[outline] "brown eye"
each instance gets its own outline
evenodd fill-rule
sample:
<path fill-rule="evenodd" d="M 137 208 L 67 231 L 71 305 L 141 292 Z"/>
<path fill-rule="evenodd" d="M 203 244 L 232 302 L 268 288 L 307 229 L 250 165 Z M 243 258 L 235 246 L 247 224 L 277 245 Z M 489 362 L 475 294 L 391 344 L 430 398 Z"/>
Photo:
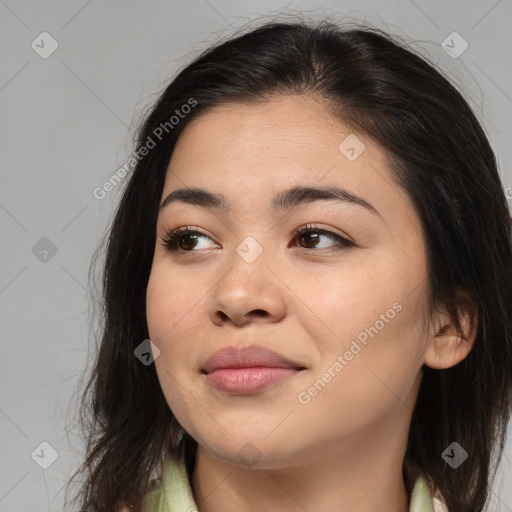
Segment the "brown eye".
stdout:
<path fill-rule="evenodd" d="M 177 239 L 177 243 L 180 248 L 186 250 L 190 250 L 195 248 L 197 244 L 198 235 L 193 233 L 189 234 L 183 234 L 178 236 Z"/>
<path fill-rule="evenodd" d="M 188 227 L 183 227 L 168 233 L 162 238 L 162 244 L 169 252 L 197 252 L 196 249 L 201 239 L 209 239 L 208 236 L 196 230 L 189 229 Z"/>
<path fill-rule="evenodd" d="M 336 244 L 326 247 L 319 247 L 321 249 L 341 250 L 356 244 L 336 234 L 326 230 L 317 228 L 308 224 L 296 230 L 297 240 L 302 242 L 306 245 L 305 249 L 318 249 L 318 246 L 322 239 L 322 237 L 329 238 L 336 241 Z"/>
<path fill-rule="evenodd" d="M 319 240 L 322 235 L 320 235 L 316 232 L 309 231 L 304 233 L 300 234 L 298 238 L 299 240 L 304 242 L 307 245 L 313 244 L 313 246 L 311 247 L 306 247 L 309 248 L 315 248 Z"/>

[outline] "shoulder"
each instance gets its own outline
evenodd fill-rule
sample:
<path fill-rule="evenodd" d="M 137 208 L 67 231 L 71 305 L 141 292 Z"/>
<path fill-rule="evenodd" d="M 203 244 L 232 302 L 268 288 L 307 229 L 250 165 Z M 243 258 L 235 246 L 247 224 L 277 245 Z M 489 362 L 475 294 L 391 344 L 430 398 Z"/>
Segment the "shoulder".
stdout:
<path fill-rule="evenodd" d="M 448 512 L 445 502 L 439 491 L 429 480 L 425 474 L 419 473 L 416 477 L 415 483 L 410 496 L 410 505 L 409 512 Z"/>
<path fill-rule="evenodd" d="M 115 512 L 134 512 L 135 509 L 122 502 L 118 507 Z M 159 480 L 157 479 L 153 479 L 149 481 L 148 493 L 149 493 L 155 488 Z"/>
<path fill-rule="evenodd" d="M 432 500 L 434 508 L 434 512 L 448 512 L 448 509 L 447 509 L 444 501 L 440 497 L 436 495 Z"/>

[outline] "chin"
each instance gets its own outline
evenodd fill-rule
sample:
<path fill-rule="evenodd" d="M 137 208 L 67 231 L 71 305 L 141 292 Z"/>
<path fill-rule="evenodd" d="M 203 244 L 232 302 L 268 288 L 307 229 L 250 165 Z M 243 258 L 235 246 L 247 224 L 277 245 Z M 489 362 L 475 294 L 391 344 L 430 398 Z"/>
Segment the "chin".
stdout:
<path fill-rule="evenodd" d="M 214 457 L 228 464 L 241 468 L 252 469 L 273 469 L 286 466 L 292 462 L 298 455 L 299 448 L 293 443 L 287 443 L 286 439 L 290 442 L 290 437 L 277 432 L 270 436 L 267 435 L 273 428 L 268 429 L 264 435 L 254 436 L 249 434 L 254 429 L 248 428 L 246 433 L 242 430 L 231 431 L 228 427 L 225 427 L 228 432 L 234 432 L 232 437 L 221 428 L 215 429 L 215 435 L 212 435 L 212 429 L 207 429 L 203 435 L 193 436 L 201 447 Z"/>

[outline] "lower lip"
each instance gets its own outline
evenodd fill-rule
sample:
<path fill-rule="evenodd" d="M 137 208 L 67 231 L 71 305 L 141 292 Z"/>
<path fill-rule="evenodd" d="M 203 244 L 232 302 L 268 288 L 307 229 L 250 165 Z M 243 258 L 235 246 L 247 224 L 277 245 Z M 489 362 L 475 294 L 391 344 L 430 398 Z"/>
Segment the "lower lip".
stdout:
<path fill-rule="evenodd" d="M 300 370 L 289 368 L 261 367 L 251 367 L 247 368 L 227 369 L 219 369 L 206 374 L 208 381 L 216 388 L 225 392 L 240 394 L 253 393 L 257 392 L 275 383 L 289 378 L 297 374 Z"/>

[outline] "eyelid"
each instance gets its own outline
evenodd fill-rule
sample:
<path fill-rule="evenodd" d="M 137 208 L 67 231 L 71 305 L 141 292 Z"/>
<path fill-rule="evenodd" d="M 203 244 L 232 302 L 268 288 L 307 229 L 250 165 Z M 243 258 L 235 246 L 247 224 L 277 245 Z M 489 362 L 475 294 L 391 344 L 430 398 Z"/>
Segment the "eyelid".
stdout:
<path fill-rule="evenodd" d="M 321 232 L 327 236 L 338 237 L 344 240 L 353 244 L 353 245 L 357 245 L 355 241 L 351 236 L 344 232 L 340 232 L 339 228 L 329 227 L 331 226 L 323 227 L 319 226 L 314 223 L 309 223 L 293 230 L 292 234 L 299 234 L 302 232 L 312 231 L 316 231 Z"/>
<path fill-rule="evenodd" d="M 203 231 L 199 227 L 191 225 L 187 225 L 170 230 L 165 232 L 161 239 L 168 239 L 172 237 L 177 238 L 180 236 L 185 235 L 196 234 L 208 238 L 217 244 L 212 237 Z"/>

